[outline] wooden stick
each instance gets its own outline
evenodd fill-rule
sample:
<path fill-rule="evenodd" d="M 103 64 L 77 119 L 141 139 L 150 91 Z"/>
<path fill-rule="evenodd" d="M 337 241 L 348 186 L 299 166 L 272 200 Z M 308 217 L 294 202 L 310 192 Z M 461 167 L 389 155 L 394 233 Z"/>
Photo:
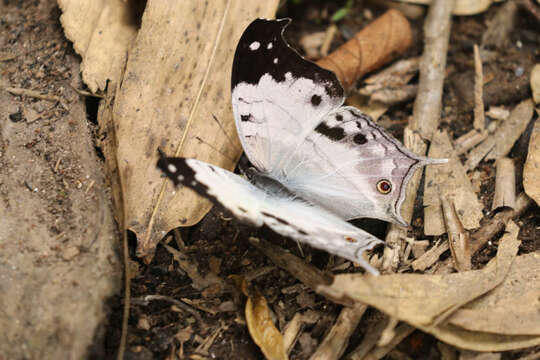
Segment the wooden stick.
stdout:
<path fill-rule="evenodd" d="M 443 216 L 448 236 L 448 242 L 451 252 L 455 268 L 458 272 L 471 270 L 471 261 L 470 242 L 469 235 L 463 226 L 457 214 L 453 200 L 449 199 L 445 196 L 441 196 L 441 203 L 443 212 Z"/>
<path fill-rule="evenodd" d="M 488 135 L 488 131 L 479 131 L 476 129 L 474 129 L 456 139 L 455 144 L 455 149 L 456 155 L 460 155 L 468 151 L 486 139 Z"/>
<path fill-rule="evenodd" d="M 361 319 L 367 308 L 367 305 L 360 304 L 353 307 L 344 307 L 341 311 L 335 323 L 315 352 L 310 358 L 310 360 L 325 360 L 340 359 L 348 345 L 350 337 L 356 329 Z"/>
<path fill-rule="evenodd" d="M 446 62 L 454 2 L 453 0 L 435 0 L 430 7 L 428 13 L 424 26 L 424 50 L 420 64 L 420 73 L 418 94 L 413 109 L 413 121 L 411 124 L 411 128 L 418 131 L 423 138 L 430 140 L 434 132 L 438 128 L 442 104 L 442 93 L 445 75 Z"/>
<path fill-rule="evenodd" d="M 495 193 L 492 206 L 492 210 L 502 207 L 508 207 L 514 210 L 516 199 L 516 181 L 515 166 L 512 159 L 505 157 L 497 160 L 496 165 L 496 174 Z"/>
<path fill-rule="evenodd" d="M 474 129 L 481 131 L 485 130 L 485 115 L 484 111 L 483 90 L 483 75 L 482 62 L 481 60 L 478 46 L 475 43 L 474 48 L 475 77 L 474 94 L 475 105 L 474 108 Z"/>
<path fill-rule="evenodd" d="M 27 96 L 40 99 L 55 102 L 57 102 L 61 99 L 58 97 L 53 95 L 41 94 L 40 92 L 32 90 L 22 88 L 18 88 L 8 87 L 4 89 L 14 95 L 25 96 Z"/>
<path fill-rule="evenodd" d="M 418 271 L 423 271 L 437 262 L 439 258 L 443 253 L 449 249 L 449 245 L 447 241 L 441 241 L 435 245 L 427 251 L 420 257 L 412 262 L 411 266 L 412 266 L 413 270 Z"/>
<path fill-rule="evenodd" d="M 514 209 L 510 209 L 504 210 L 496 214 L 489 220 L 478 230 L 471 235 L 471 253 L 474 254 L 483 248 L 489 240 L 491 240 L 495 235 L 501 231 L 503 231 L 508 221 L 522 214 L 527 208 L 533 204 L 533 202 L 525 193 L 521 193 L 517 197 Z"/>

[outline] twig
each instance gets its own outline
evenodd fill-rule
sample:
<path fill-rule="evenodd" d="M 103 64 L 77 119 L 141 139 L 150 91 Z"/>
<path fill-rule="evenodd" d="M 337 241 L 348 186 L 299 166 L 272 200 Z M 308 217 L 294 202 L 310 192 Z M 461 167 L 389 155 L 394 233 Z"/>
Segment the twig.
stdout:
<path fill-rule="evenodd" d="M 328 285 L 332 283 L 332 276 L 323 272 L 317 268 L 305 262 L 296 256 L 262 239 L 250 237 L 249 242 L 256 248 L 269 258 L 275 265 L 287 271 L 293 276 L 311 289 L 316 290 L 319 285 L 323 284 Z M 346 305 L 352 305 L 352 303 L 344 303 L 342 299 L 329 299 L 335 302 Z"/>
<path fill-rule="evenodd" d="M 441 196 L 441 201 L 443 216 L 448 236 L 448 242 L 451 252 L 454 264 L 456 270 L 460 271 L 466 271 L 471 270 L 471 261 L 470 242 L 469 235 L 464 228 L 457 214 L 453 200 L 449 199 L 445 196 Z"/>
<path fill-rule="evenodd" d="M 289 323 L 287 324 L 283 334 L 283 342 L 287 355 L 292 350 L 302 330 L 304 322 L 303 317 L 300 313 L 295 313 L 295 314 Z"/>
<path fill-rule="evenodd" d="M 328 55 L 328 52 L 332 42 L 338 29 L 336 25 L 335 24 L 331 24 L 327 29 L 323 43 L 321 46 L 320 51 L 322 56 L 325 57 Z"/>
<path fill-rule="evenodd" d="M 315 352 L 310 358 L 310 360 L 326 360 L 339 359 L 346 349 L 348 345 L 349 339 L 355 330 L 367 308 L 367 305 L 360 304 L 353 307 L 344 307 L 341 311 L 335 323 L 320 345 Z"/>
<path fill-rule="evenodd" d="M 156 294 L 154 295 L 147 295 L 138 298 L 134 298 L 130 301 L 134 304 L 137 304 L 147 306 L 150 301 L 154 301 L 158 300 L 165 301 L 169 302 L 188 312 L 194 316 L 200 324 L 204 323 L 202 318 L 198 312 L 193 308 L 189 305 L 181 301 L 175 299 L 171 297 L 163 295 Z"/>
<path fill-rule="evenodd" d="M 53 95 L 41 94 L 40 92 L 32 90 L 22 88 L 18 88 L 8 87 L 4 89 L 14 95 L 25 96 L 36 98 L 53 102 L 57 102 L 61 99 L 58 97 Z"/>
<path fill-rule="evenodd" d="M 454 0 L 435 0 L 430 7 L 428 13 L 424 26 L 424 50 L 420 64 L 419 90 L 413 109 L 413 120 L 411 124 L 411 128 L 418 131 L 423 138 L 430 140 L 439 123 L 442 104 L 442 93 L 445 75 L 447 52 L 451 27 L 452 11 L 454 7 Z"/>
<path fill-rule="evenodd" d="M 483 82 L 484 84 L 483 75 L 482 62 L 481 60 L 478 46 L 475 43 L 474 48 L 475 77 L 474 94 L 474 99 L 475 103 L 474 110 L 474 120 L 473 124 L 475 129 L 481 132 L 485 129 L 485 115 L 484 111 L 483 90 Z"/>
<path fill-rule="evenodd" d="M 435 245 L 430 249 L 424 253 L 421 257 L 412 262 L 411 266 L 412 266 L 413 270 L 417 271 L 418 270 L 422 271 L 431 266 L 437 261 L 442 254 L 449 249 L 449 245 L 447 241 L 441 241 Z"/>
<path fill-rule="evenodd" d="M 401 323 L 395 330 L 395 335 L 391 342 L 384 346 L 377 346 L 369 353 L 363 358 L 366 360 L 377 360 L 382 358 L 398 345 L 401 341 L 411 334 L 415 329 L 414 327 L 405 323 Z"/>
<path fill-rule="evenodd" d="M 385 317 L 379 321 L 370 323 L 372 324 L 366 329 L 366 333 L 362 341 L 354 350 L 350 352 L 346 358 L 349 360 L 360 360 L 364 359 L 366 355 L 370 350 L 376 346 L 380 338 L 382 333 L 387 327 L 391 318 Z"/>
<path fill-rule="evenodd" d="M 522 193 L 517 196 L 515 207 L 514 209 L 510 209 L 504 210 L 496 214 L 489 220 L 481 226 L 481 228 L 471 235 L 471 253 L 474 254 L 483 248 L 490 239 L 505 228 L 506 224 L 512 219 L 522 214 L 527 208 L 533 204 L 533 201 L 524 193 Z"/>
<path fill-rule="evenodd" d="M 461 136 L 455 140 L 455 151 L 456 155 L 460 155 L 468 151 L 486 139 L 488 135 L 488 131 L 479 131 L 474 129 Z"/>
<path fill-rule="evenodd" d="M 497 160 L 496 165 L 496 174 L 495 193 L 492 206 L 492 210 L 502 207 L 508 207 L 513 209 L 515 207 L 516 197 L 515 165 L 512 159 L 505 157 Z"/>

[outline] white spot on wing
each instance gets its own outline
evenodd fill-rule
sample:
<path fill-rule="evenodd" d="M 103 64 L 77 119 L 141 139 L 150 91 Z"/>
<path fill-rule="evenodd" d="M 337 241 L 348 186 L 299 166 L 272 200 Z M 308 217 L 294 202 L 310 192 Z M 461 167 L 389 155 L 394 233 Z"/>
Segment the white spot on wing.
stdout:
<path fill-rule="evenodd" d="M 173 173 L 176 173 L 177 171 L 177 170 L 176 166 L 172 164 L 168 164 L 168 170 Z"/>
<path fill-rule="evenodd" d="M 287 72 L 286 74 L 285 72 L 285 79 L 288 81 L 292 80 L 292 74 L 291 72 Z"/>
<path fill-rule="evenodd" d="M 274 64 L 277 64 L 278 62 L 278 58 L 274 58 L 273 61 Z"/>
<path fill-rule="evenodd" d="M 273 43 L 271 42 L 269 42 L 267 46 L 267 49 L 272 49 L 273 47 Z"/>
<path fill-rule="evenodd" d="M 252 42 L 249 46 L 250 50 L 254 51 L 258 49 L 260 47 L 260 43 L 256 41 Z"/>

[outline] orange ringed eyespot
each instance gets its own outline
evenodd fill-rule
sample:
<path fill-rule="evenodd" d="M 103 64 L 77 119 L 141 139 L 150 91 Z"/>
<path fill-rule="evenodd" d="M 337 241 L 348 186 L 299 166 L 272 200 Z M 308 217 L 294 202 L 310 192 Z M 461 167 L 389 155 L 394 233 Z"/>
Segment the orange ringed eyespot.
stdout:
<path fill-rule="evenodd" d="M 382 194 L 388 194 L 391 192 L 392 188 L 392 186 L 389 180 L 383 179 L 384 180 L 380 180 L 377 184 L 377 190 Z"/>

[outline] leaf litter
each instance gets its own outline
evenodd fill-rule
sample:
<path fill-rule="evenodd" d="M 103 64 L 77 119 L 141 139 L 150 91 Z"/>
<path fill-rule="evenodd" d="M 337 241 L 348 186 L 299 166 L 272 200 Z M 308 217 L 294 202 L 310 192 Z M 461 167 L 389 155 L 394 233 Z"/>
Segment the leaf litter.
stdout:
<path fill-rule="evenodd" d="M 466 178 L 472 175 L 460 170 L 460 178 L 475 206 L 469 207 L 453 203 L 460 222 L 475 221 L 473 227 L 465 227 L 466 233 L 480 225 L 479 229 L 471 236 L 473 260 L 473 270 L 454 273 L 456 266 L 445 254 L 450 248 L 442 210 L 438 210 L 442 230 L 435 235 L 424 235 L 417 229 L 422 222 L 413 211 L 414 197 L 410 206 L 409 217 L 415 226 L 412 232 L 392 227 L 387 236 L 387 242 L 394 246 L 392 251 L 386 250 L 379 263 L 389 274 L 376 278 L 355 274 L 331 275 L 328 269 L 336 267 L 332 258 L 321 262 L 317 253 L 308 248 L 305 261 L 290 253 L 288 257 L 269 245 L 266 253 L 278 267 L 287 270 L 294 278 L 289 277 L 274 268 L 254 280 L 264 297 L 250 298 L 251 318 L 255 317 L 259 332 L 270 331 L 277 339 L 280 326 L 276 327 L 268 314 L 272 307 L 278 318 L 289 319 L 301 318 L 292 299 L 286 295 L 276 296 L 272 288 L 295 284 L 294 277 L 308 286 L 298 291 L 321 291 L 328 299 L 323 301 L 336 314 L 345 314 L 354 308 L 341 308 L 331 302 L 352 306 L 371 305 L 393 318 L 379 333 L 389 339 L 378 345 L 372 341 L 369 350 L 361 350 L 369 358 L 379 358 L 391 351 L 416 328 L 432 334 L 437 338 L 460 349 L 474 349 L 480 351 L 499 351 L 522 348 L 538 344 L 538 332 L 534 325 L 538 299 L 532 296 L 538 289 L 538 273 L 530 270 L 539 268 L 535 251 L 515 257 L 520 243 L 517 239 L 520 222 L 513 223 L 510 219 L 521 214 L 528 208 L 516 204 L 516 211 L 504 208 L 493 215 L 481 210 L 489 208 L 491 204 L 489 192 L 485 190 L 476 195 Z M 205 49 L 199 63 L 212 65 L 184 73 L 171 70 L 172 63 L 166 59 L 183 53 L 194 45 L 176 49 L 173 45 L 168 45 L 170 52 L 161 54 L 163 69 L 157 73 L 150 72 L 154 65 L 145 64 L 145 60 L 159 54 L 146 39 L 155 39 L 160 22 L 151 23 L 163 13 L 171 14 L 180 9 L 164 9 L 150 3 L 145 11 L 146 23 L 142 22 L 133 56 L 129 57 L 123 82 L 114 96 L 114 106 L 109 118 L 103 119 L 103 124 L 114 121 L 119 127 L 113 148 L 120 165 L 119 172 L 123 182 L 123 190 L 127 195 L 128 226 L 138 235 L 140 255 L 149 255 L 161 237 L 173 227 L 194 225 L 210 207 L 186 192 L 180 191 L 169 196 L 161 195 L 164 186 L 151 172 L 149 165 L 155 155 L 146 152 L 150 144 L 159 144 L 165 151 L 187 155 L 205 153 L 210 157 L 204 159 L 232 169 L 239 150 L 231 146 L 229 137 L 221 133 L 234 134 L 227 95 L 217 96 L 219 90 L 227 94 L 230 51 L 236 45 L 234 36 L 227 38 L 227 42 L 197 40 L 195 34 L 200 34 L 195 22 L 191 25 L 189 39 Z M 172 244 L 165 245 L 166 255 L 158 249 L 157 258 L 146 267 L 152 269 L 169 261 L 168 271 L 177 269 L 176 276 L 189 281 L 177 290 L 186 299 L 203 295 L 203 303 L 199 303 L 199 308 L 219 308 L 219 302 L 242 302 L 218 272 L 231 272 L 256 271 L 257 267 L 267 266 L 264 260 L 254 255 L 253 248 L 246 247 L 249 229 L 233 230 L 237 226 L 215 216 L 210 216 L 187 237 L 192 242 L 188 247 L 176 250 Z M 492 163 L 485 161 L 508 155 L 513 145 L 526 129 L 528 122 L 534 117 L 531 100 L 521 99 L 522 103 L 515 108 L 509 119 L 499 122 L 495 135 L 500 140 L 487 147 L 490 136 L 471 146 L 472 150 L 459 153 L 470 159 L 475 152 L 484 151 L 474 163 L 468 162 L 469 168 L 493 178 Z M 189 314 L 178 318 L 178 340 L 183 354 L 194 349 L 209 355 L 219 337 L 231 338 L 231 326 L 215 320 L 215 325 L 193 323 Z M 431 102 L 423 111 L 421 102 L 415 105 L 410 137 L 421 133 L 420 144 L 432 139 L 431 152 L 439 122 L 438 114 L 446 103 L 443 96 L 443 105 Z M 289 330 L 296 334 L 292 354 L 312 355 L 325 351 L 323 344 L 330 344 L 319 330 L 324 322 L 320 321 L 306 330 Z M 210 76 L 215 87 L 207 91 L 197 87 L 195 81 L 189 83 L 185 103 L 193 105 L 186 107 L 182 99 L 169 100 L 171 94 L 178 90 L 166 84 L 181 84 L 190 73 L 204 82 Z M 464 133 L 459 126 L 448 121 L 453 117 L 460 118 L 450 112 L 448 119 L 442 119 L 443 124 L 449 125 L 445 150 L 441 150 L 441 156 L 451 157 L 457 166 L 464 158 L 452 153 L 452 141 Z M 443 40 L 442 44 L 430 44 L 428 38 L 426 48 L 432 50 L 438 59 L 446 54 L 443 37 L 451 33 L 449 24 L 446 29 L 425 27 L 435 42 Z M 350 340 L 360 342 L 354 335 L 355 324 L 343 329 L 347 341 L 328 346 L 332 358 L 338 358 Z M 231 26 L 231 21 L 218 16 L 207 19 L 204 23 L 211 27 L 202 29 L 208 34 L 216 34 L 216 28 Z M 442 2 L 434 1 L 427 19 L 443 27 L 448 23 L 440 16 L 449 16 L 451 9 L 436 13 L 433 9 Z M 493 252 L 492 240 L 499 244 L 497 254 L 484 268 L 475 258 L 478 251 Z M 349 69 L 339 70 L 347 75 L 347 82 L 354 92 L 358 68 L 355 64 Z M 429 64 L 420 62 L 420 80 L 417 101 L 425 98 L 425 81 L 422 76 Z M 208 107 L 200 95 L 204 93 L 209 99 L 218 98 L 217 114 L 205 113 Z M 490 5 L 489 14 L 497 14 L 500 8 L 488 1 L 482 6 L 465 10 L 475 13 L 485 11 Z M 206 236 L 210 221 L 225 223 L 215 236 Z M 420 186 L 420 194 L 427 201 L 436 201 L 439 197 Z M 455 64 L 450 64 L 449 74 L 445 74 L 444 65 L 439 70 L 441 95 L 444 75 L 452 77 Z M 139 275 L 134 278 L 136 291 L 145 292 L 145 281 Z M 180 119 L 180 125 L 169 123 L 175 133 L 163 128 L 165 119 Z M 217 142 L 208 142 L 202 135 L 209 131 L 221 139 Z M 335 316 L 336 324 L 328 323 L 325 329 L 330 332 L 339 330 L 339 318 Z M 514 312 L 517 294 L 521 294 L 525 306 Z M 244 9 L 228 9 L 229 20 L 236 18 Z M 338 267 L 347 271 L 355 271 L 354 265 L 343 262 Z M 221 125 L 209 125 L 206 120 L 215 114 Z M 260 249 L 265 247 L 265 239 L 250 242 Z M 226 69 L 220 81 L 217 70 L 210 70 L 211 66 Z M 233 317 L 236 323 L 242 325 L 249 319 L 247 314 L 245 318 Z M 191 331 L 209 336 L 208 341 L 191 335 Z M 238 259 L 224 257 L 223 253 L 242 254 Z M 401 273 L 413 270 L 426 270 L 426 274 Z M 304 267 L 306 260 L 318 265 L 323 271 L 312 266 Z M 424 241 L 440 244 L 426 249 Z M 244 27 L 235 22 L 234 31 L 240 32 Z M 501 238 L 497 237 L 506 223 L 506 233 Z M 230 245 L 212 245 L 211 240 L 223 242 Z M 425 153 L 427 145 L 419 145 L 418 150 Z M 164 331 L 165 325 L 151 330 L 155 332 Z M 474 216 L 464 216 L 464 211 L 474 211 Z M 413 252 L 419 248 L 423 249 L 418 258 Z M 448 181 L 442 180 L 438 186 L 443 189 Z M 390 110 L 390 114 L 403 116 L 399 111 Z M 141 98 L 145 100 L 145 106 L 137 107 Z M 278 285 L 266 279 L 281 279 Z M 357 317 L 360 325 L 363 321 L 363 312 Z M 316 337 L 321 346 L 311 346 Z M 350 18 L 350 13 L 341 21 L 346 24 Z M 494 313 L 493 318 L 482 318 L 488 313 Z M 211 46 L 218 43 L 219 48 L 213 52 Z M 186 140 L 174 143 L 174 139 L 182 139 L 184 133 Z M 386 105 L 383 111 L 377 110 L 384 117 L 383 113 L 389 111 Z M 261 337 L 252 334 L 258 345 Z M 418 266 L 418 260 L 431 259 Z M 243 14 L 246 24 L 251 15 Z M 153 178 L 152 187 L 144 182 Z M 118 81 L 118 75 L 106 77 Z M 340 59 L 337 66 L 347 66 Z M 286 301 L 287 306 L 279 305 L 279 301 Z M 159 93 L 163 89 L 169 89 L 169 93 Z M 437 86 L 430 86 L 431 95 Z M 170 143 L 161 144 L 161 137 Z M 468 122 L 461 116 L 460 124 Z M 226 159 L 222 153 L 227 153 L 231 159 Z M 245 245 L 236 245 L 237 241 L 243 241 Z M 318 313 L 324 311 L 313 305 Z M 453 178 L 452 171 L 445 178 Z M 454 195 L 460 195 L 461 191 L 454 191 Z M 351 283 L 359 286 L 353 290 Z M 276 236 L 266 233 L 270 239 Z M 212 289 L 216 283 L 220 289 Z M 459 2 L 463 7 L 467 2 Z M 371 261 L 377 262 L 375 255 Z M 162 43 L 167 43 L 165 36 Z"/>

